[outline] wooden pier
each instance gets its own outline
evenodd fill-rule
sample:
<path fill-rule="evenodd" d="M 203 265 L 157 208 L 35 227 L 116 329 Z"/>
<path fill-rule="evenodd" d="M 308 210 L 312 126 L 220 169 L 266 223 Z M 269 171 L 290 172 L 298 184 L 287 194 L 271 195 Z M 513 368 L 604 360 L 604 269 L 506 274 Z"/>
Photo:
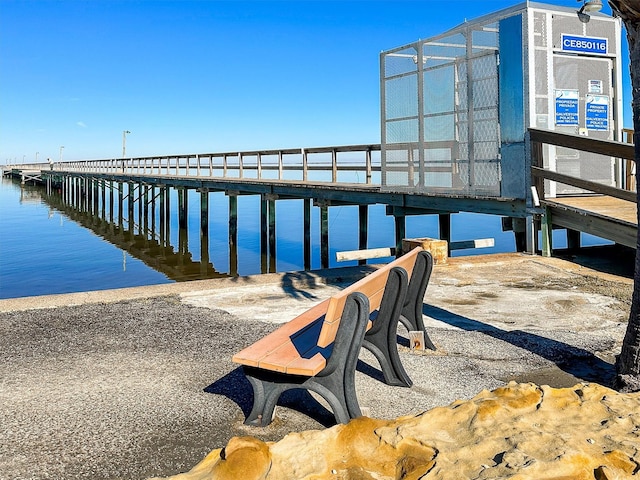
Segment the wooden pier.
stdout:
<path fill-rule="evenodd" d="M 368 207 L 374 204 L 385 204 L 388 215 L 394 216 L 396 251 L 401 251 L 407 215 L 439 215 L 440 238 L 451 243 L 450 214 L 460 212 L 484 213 L 512 218 L 518 249 L 552 255 L 551 231 L 555 228 L 567 229 L 568 247 L 579 247 L 580 232 L 589 233 L 635 249 L 637 229 L 636 193 L 558 173 L 544 168 L 543 145 L 548 144 L 577 149 L 624 159 L 633 159 L 633 146 L 616 142 L 598 141 L 589 138 L 531 129 L 528 136 L 534 194 L 515 198 L 444 193 L 414 193 L 383 188 L 380 181 L 380 145 L 363 145 L 298 149 L 218 153 L 81 161 L 3 167 L 3 174 L 10 174 L 24 181 L 44 183 L 50 193 L 57 189 L 64 203 L 112 222 L 129 225 L 130 232 L 136 224 L 140 234 L 157 231 L 156 217 L 160 226 L 156 246 L 149 247 L 151 251 L 167 247 L 170 189 L 177 191 L 179 226 L 186 231 L 189 189 L 200 192 L 201 242 L 205 262 L 203 276 L 217 273 L 207 262 L 208 196 L 209 192 L 224 192 L 229 198 L 229 240 L 233 275 L 233 252 L 237 242 L 238 196 L 260 195 L 261 245 L 264 272 L 275 271 L 275 205 L 278 200 L 303 199 L 304 267 L 310 268 L 311 205 L 320 208 L 321 267 L 329 267 L 328 209 L 333 206 L 358 206 L 359 250 L 367 249 Z M 544 185 L 551 181 L 574 185 L 586 192 L 580 195 L 551 197 L 546 194 Z M 182 233 L 176 254 L 180 262 L 189 262 Z M 111 241 L 124 247 L 129 240 L 122 237 Z M 542 229 L 542 246 L 537 245 L 537 230 Z M 102 226 L 103 230 L 114 232 L 114 228 Z"/>

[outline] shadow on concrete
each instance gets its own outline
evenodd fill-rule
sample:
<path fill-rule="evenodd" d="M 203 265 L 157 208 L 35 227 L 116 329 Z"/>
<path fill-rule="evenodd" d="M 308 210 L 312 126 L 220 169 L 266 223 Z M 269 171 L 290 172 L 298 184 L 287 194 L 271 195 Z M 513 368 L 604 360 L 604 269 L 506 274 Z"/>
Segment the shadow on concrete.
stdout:
<path fill-rule="evenodd" d="M 207 393 L 222 395 L 230 399 L 240 407 L 243 413 L 245 418 L 250 414 L 253 403 L 253 394 L 252 387 L 242 371 L 242 367 L 238 367 L 205 388 L 204 391 Z M 330 427 L 336 424 L 333 413 L 315 398 L 306 390 L 301 389 L 294 389 L 283 392 L 276 405 L 285 407 L 303 414 L 313 419 L 325 427 Z"/>
<path fill-rule="evenodd" d="M 281 284 L 283 291 L 293 298 L 299 298 L 314 299 L 318 298 L 309 290 L 326 285 L 333 285 L 337 286 L 351 284 L 376 270 L 376 267 L 368 265 L 359 266 L 340 267 L 307 271 L 302 271 L 290 272 L 282 274 Z"/>
<path fill-rule="evenodd" d="M 563 371 L 585 382 L 595 382 L 601 385 L 611 387 L 615 377 L 615 366 L 599 358 L 591 352 L 569 344 L 521 330 L 507 331 L 435 306 L 424 304 L 423 309 L 423 314 L 440 321 L 467 331 L 473 331 L 482 333 L 533 353 L 552 362 Z"/>
<path fill-rule="evenodd" d="M 573 250 L 564 249 L 554 250 L 554 256 L 591 269 L 605 273 L 632 279 L 634 275 L 635 257 L 635 249 L 617 244 L 612 245 L 605 245 L 586 247 Z"/>
<path fill-rule="evenodd" d="M 212 394 L 223 395 L 238 405 L 246 418 L 250 413 L 253 402 L 253 394 L 252 387 L 242 371 L 242 367 L 238 367 L 205 388 L 204 392 Z M 326 406 L 304 389 L 294 389 L 284 392 L 276 404 L 306 415 L 327 428 L 336 425 L 336 421 L 333 412 Z M 384 382 L 382 371 L 377 369 L 359 359 L 356 370 L 379 381 Z"/>
<path fill-rule="evenodd" d="M 312 289 L 318 287 L 318 279 L 314 276 L 304 271 L 296 272 L 285 273 L 282 277 L 281 285 L 284 292 L 289 296 L 296 299 L 303 298 L 314 300 L 318 297 L 309 292 L 308 289 Z"/>

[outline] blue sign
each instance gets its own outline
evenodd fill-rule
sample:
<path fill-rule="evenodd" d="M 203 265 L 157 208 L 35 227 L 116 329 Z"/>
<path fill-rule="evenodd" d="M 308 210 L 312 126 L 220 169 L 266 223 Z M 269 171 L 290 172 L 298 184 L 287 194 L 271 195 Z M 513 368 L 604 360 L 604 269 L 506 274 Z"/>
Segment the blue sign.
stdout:
<path fill-rule="evenodd" d="M 555 124 L 565 126 L 575 126 L 579 124 L 578 108 L 579 102 L 579 94 L 578 90 L 555 90 Z"/>
<path fill-rule="evenodd" d="M 597 54 L 607 54 L 608 50 L 608 40 L 605 38 L 579 36 L 562 34 L 562 42 L 561 51 Z"/>
<path fill-rule="evenodd" d="M 587 95 L 586 100 L 585 118 L 586 128 L 589 130 L 594 130 L 609 131 L 609 97 L 604 95 Z"/>

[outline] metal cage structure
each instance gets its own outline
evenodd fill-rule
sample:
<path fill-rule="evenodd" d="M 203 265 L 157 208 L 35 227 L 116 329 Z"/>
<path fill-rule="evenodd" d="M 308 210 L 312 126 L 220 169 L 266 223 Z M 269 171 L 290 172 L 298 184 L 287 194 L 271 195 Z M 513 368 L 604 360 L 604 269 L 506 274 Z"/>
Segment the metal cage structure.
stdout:
<path fill-rule="evenodd" d="M 612 140 L 621 138 L 620 20 L 601 14 L 580 19 L 575 9 L 528 2 L 465 23 L 440 35 L 382 52 L 380 57 L 381 101 L 382 187 L 386 190 L 426 194 L 497 198 L 530 199 L 530 164 L 525 141 L 527 128 L 536 127 Z M 616 186 L 621 176 L 615 159 L 591 158 L 588 153 L 558 149 L 545 156 L 557 171 L 571 174 L 578 168 L 584 178 Z M 551 191 L 557 194 L 572 193 L 561 186 L 552 186 Z"/>

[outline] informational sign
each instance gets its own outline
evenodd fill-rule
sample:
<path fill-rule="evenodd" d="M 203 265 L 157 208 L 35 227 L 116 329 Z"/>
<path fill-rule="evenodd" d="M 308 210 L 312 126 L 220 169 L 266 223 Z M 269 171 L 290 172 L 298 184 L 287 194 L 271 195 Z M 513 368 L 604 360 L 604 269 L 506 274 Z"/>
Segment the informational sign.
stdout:
<path fill-rule="evenodd" d="M 587 129 L 592 130 L 609 131 L 609 97 L 605 95 L 598 95 L 588 94 L 586 97 L 585 120 Z"/>
<path fill-rule="evenodd" d="M 603 82 L 604 81 L 600 80 L 593 79 L 588 81 L 588 93 L 595 94 L 602 94 L 603 92 Z"/>
<path fill-rule="evenodd" d="M 574 52 L 606 55 L 608 52 L 608 41 L 606 38 L 581 36 L 562 34 L 562 38 L 561 51 Z"/>
<path fill-rule="evenodd" d="M 577 126 L 579 123 L 578 107 L 579 103 L 579 90 L 555 90 L 555 125 L 564 126 Z"/>

